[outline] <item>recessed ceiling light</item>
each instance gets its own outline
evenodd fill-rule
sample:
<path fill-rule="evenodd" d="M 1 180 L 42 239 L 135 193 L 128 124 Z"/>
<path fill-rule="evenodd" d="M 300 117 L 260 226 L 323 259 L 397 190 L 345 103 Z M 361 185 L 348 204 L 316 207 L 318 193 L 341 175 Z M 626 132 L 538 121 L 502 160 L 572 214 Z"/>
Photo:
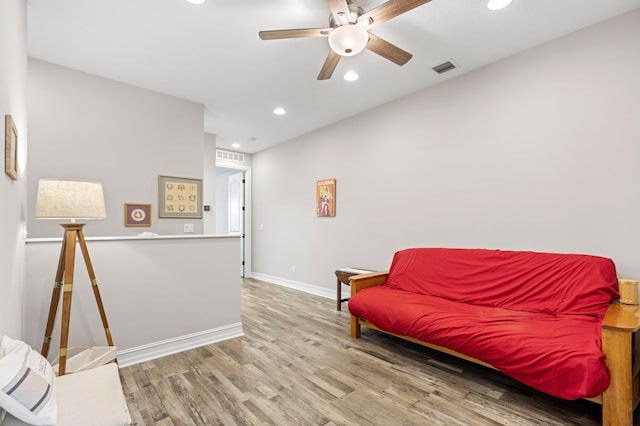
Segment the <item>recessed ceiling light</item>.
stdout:
<path fill-rule="evenodd" d="M 507 6 L 511 3 L 512 0 L 489 0 L 487 7 L 491 10 L 498 10 L 503 8 Z"/>
<path fill-rule="evenodd" d="M 232 146 L 234 148 L 240 148 L 241 145 L 240 144 L 236 142 L 237 143 L 233 143 Z"/>
<path fill-rule="evenodd" d="M 278 107 L 273 110 L 274 115 L 275 114 L 278 115 L 282 115 L 286 114 L 286 110 L 280 107 Z"/>
<path fill-rule="evenodd" d="M 347 81 L 355 81 L 359 79 L 359 74 L 353 71 L 349 71 L 344 75 L 344 79 Z"/>
<path fill-rule="evenodd" d="M 190 3 L 195 4 L 202 4 L 207 0 L 186 0 Z"/>

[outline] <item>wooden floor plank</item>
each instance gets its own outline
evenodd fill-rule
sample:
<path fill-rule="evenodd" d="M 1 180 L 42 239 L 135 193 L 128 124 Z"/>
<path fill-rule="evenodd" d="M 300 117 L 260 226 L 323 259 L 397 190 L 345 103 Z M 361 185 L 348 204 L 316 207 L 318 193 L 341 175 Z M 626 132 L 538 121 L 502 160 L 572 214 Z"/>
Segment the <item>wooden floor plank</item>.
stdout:
<path fill-rule="evenodd" d="M 349 334 L 349 315 L 345 305 L 342 311 L 335 310 L 335 301 L 251 279 L 244 279 L 242 286 L 242 316 L 244 336 L 121 369 L 123 387 L 132 418 L 136 425 L 159 426 L 182 425 L 404 425 L 527 426 L 532 425 L 595 426 L 600 424 L 601 408 L 596 404 L 585 401 L 563 401 L 535 391 L 498 372 L 368 329 L 363 330 L 361 339 L 352 339 Z"/>

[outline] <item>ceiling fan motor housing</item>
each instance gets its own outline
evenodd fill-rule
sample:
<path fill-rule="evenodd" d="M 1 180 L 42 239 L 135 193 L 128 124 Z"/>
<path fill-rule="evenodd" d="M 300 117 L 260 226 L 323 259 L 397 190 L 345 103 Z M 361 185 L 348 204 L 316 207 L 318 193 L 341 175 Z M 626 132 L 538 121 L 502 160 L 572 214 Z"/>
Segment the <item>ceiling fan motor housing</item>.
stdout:
<path fill-rule="evenodd" d="M 348 24 L 355 24 L 360 16 L 364 14 L 364 10 L 357 5 L 350 3 L 349 2 L 348 7 L 350 12 L 350 16 L 348 17 L 341 13 L 339 18 L 341 22 L 336 22 L 332 13 L 329 16 L 329 23 L 331 28 L 336 28 L 336 27 Z"/>
<path fill-rule="evenodd" d="M 361 52 L 365 47 L 369 39 L 366 29 L 356 24 L 358 18 L 365 12 L 362 8 L 349 2 L 348 6 L 350 13 L 350 17 L 341 12 L 337 14 L 337 22 L 332 13 L 329 18 L 330 25 L 333 29 L 329 35 L 328 40 L 330 46 L 333 51 L 342 56 L 352 56 Z"/>

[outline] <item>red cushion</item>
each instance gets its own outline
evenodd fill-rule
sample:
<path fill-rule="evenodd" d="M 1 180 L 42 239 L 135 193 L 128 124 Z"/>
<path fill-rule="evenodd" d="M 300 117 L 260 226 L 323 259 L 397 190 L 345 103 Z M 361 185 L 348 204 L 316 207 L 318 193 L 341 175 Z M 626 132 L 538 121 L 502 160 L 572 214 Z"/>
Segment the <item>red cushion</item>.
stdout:
<path fill-rule="evenodd" d="M 471 304 L 551 314 L 587 314 L 602 318 L 610 302 L 618 296 L 616 270 L 612 260 L 598 256 L 475 249 L 418 248 L 399 251 L 394 256 L 386 286 L 420 294 L 434 296 Z"/>
<path fill-rule="evenodd" d="M 351 298 L 348 306 L 352 315 L 365 319 L 382 330 L 428 342 L 460 352 L 488 363 L 504 373 L 538 390 L 560 398 L 571 399 L 597 396 L 609 386 L 609 378 L 601 348 L 600 319 L 591 316 L 579 315 L 557 315 L 502 309 L 455 302 L 438 297 L 422 295 L 381 286 L 362 290 Z"/>

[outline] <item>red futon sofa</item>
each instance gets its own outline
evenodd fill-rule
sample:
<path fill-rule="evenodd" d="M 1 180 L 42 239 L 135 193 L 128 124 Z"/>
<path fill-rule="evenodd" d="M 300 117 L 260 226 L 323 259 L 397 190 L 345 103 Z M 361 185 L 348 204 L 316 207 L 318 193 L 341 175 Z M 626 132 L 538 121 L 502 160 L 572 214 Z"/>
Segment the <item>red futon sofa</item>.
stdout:
<path fill-rule="evenodd" d="M 630 424 L 636 402 L 637 380 L 631 371 L 632 335 L 640 326 L 636 317 L 634 325 L 619 331 L 619 318 L 638 307 L 611 303 L 618 297 L 618 282 L 614 262 L 607 258 L 584 255 L 474 249 L 415 248 L 396 252 L 388 273 L 363 274 L 351 277 L 352 295 L 348 305 L 351 316 L 351 335 L 359 338 L 362 324 L 496 369 L 531 387 L 559 398 L 570 399 L 588 398 L 603 404 L 604 424 Z M 620 374 L 629 376 L 615 383 L 611 398 L 632 400 L 613 407 L 600 395 L 611 387 L 612 378 L 605 358 L 613 356 L 623 358 L 624 369 Z M 606 337 L 607 342 L 619 338 L 624 347 L 616 347 L 617 354 L 607 354 L 603 342 L 603 320 L 608 314 L 612 336 Z"/>

